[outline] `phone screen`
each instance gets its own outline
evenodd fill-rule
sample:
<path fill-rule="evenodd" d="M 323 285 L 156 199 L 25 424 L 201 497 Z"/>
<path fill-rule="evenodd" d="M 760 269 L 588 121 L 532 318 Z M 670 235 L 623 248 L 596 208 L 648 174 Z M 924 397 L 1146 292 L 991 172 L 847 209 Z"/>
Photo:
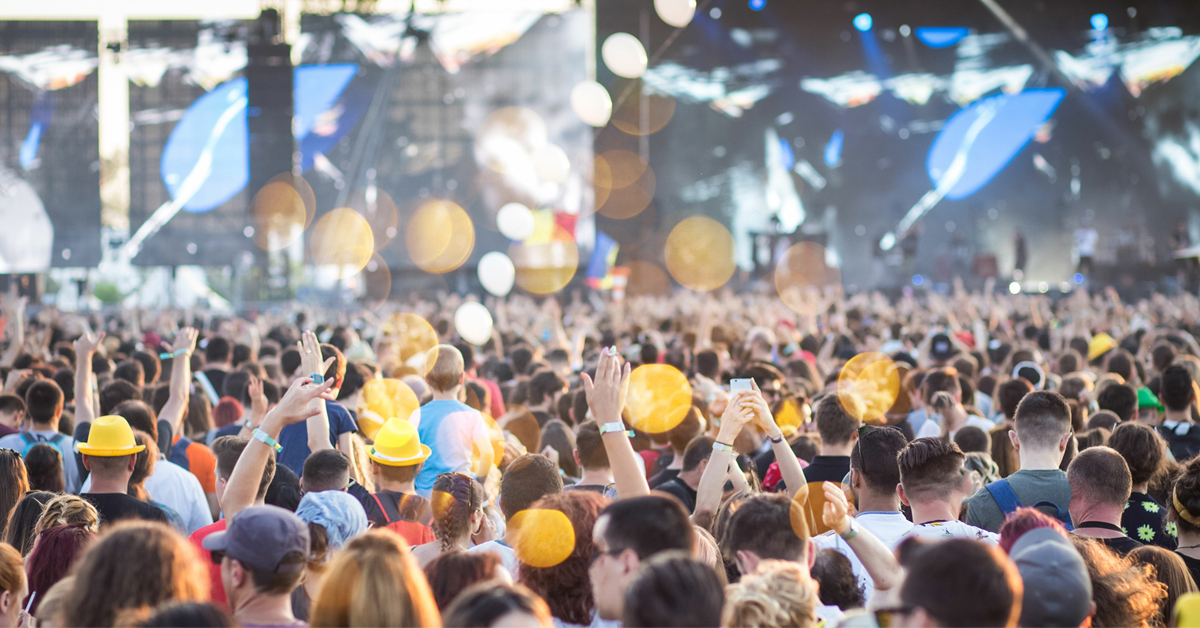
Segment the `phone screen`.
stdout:
<path fill-rule="evenodd" d="M 752 379 L 748 378 L 742 378 L 740 379 L 732 379 L 730 382 L 730 388 L 731 392 L 746 391 L 752 390 Z"/>

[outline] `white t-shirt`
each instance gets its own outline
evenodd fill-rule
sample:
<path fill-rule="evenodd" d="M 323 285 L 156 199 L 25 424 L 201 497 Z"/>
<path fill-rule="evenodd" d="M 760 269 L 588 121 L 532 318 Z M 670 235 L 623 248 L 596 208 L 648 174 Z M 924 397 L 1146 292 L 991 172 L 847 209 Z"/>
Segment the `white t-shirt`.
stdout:
<path fill-rule="evenodd" d="M 212 524 L 213 520 L 206 497 L 198 479 L 190 472 L 160 456 L 154 467 L 154 473 L 145 480 L 144 486 L 151 499 L 164 505 L 177 512 L 182 519 L 189 534 L 202 527 Z M 91 485 L 90 475 L 80 491 L 86 493 L 90 491 Z"/>
<path fill-rule="evenodd" d="M 519 561 L 512 547 L 500 540 L 492 540 L 467 549 L 471 553 L 492 552 L 498 555 L 501 559 L 503 565 L 509 572 L 513 580 L 516 581 L 518 577 L 518 571 Z"/>
<path fill-rule="evenodd" d="M 970 414 L 964 426 L 974 426 L 979 428 L 988 433 L 997 426 L 989 420 Z M 940 426 L 932 421 L 929 421 L 924 424 L 916 435 L 916 438 L 931 437 L 937 437 L 941 435 Z M 952 439 L 956 432 L 951 432 L 950 436 Z"/>
<path fill-rule="evenodd" d="M 855 519 L 856 524 L 872 534 L 890 548 L 894 548 L 914 526 L 899 511 L 889 512 L 868 511 L 858 514 Z M 864 602 L 868 602 L 874 591 L 873 581 L 868 575 L 856 555 L 846 542 L 834 532 L 831 531 L 813 538 L 817 549 L 833 549 L 843 554 L 850 560 L 853 572 L 864 589 Z"/>
<path fill-rule="evenodd" d="M 891 547 L 894 549 L 907 538 L 914 537 L 932 541 L 938 541 L 956 538 L 963 538 L 976 540 L 992 545 L 998 545 L 1000 535 L 956 520 L 954 521 L 943 521 L 914 525 L 909 533 L 905 535 Z"/>

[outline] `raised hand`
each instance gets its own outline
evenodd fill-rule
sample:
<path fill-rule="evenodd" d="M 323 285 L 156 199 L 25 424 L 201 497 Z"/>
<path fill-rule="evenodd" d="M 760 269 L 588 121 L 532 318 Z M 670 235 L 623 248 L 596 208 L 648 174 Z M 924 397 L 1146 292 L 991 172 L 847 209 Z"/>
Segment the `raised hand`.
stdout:
<path fill-rule="evenodd" d="M 312 400 L 321 399 L 331 401 L 335 400 L 329 392 L 335 381 L 329 380 L 317 385 L 307 378 L 301 378 L 294 381 L 276 407 L 269 412 L 264 420 L 264 424 L 268 423 L 277 424 L 279 429 L 285 426 L 302 422 L 321 413 L 321 408 L 316 404 L 311 404 Z"/>
<path fill-rule="evenodd" d="M 179 330 L 175 337 L 174 341 L 169 347 L 170 351 L 173 355 L 177 354 L 181 357 L 190 357 L 195 350 L 198 334 L 196 328 L 184 327 Z"/>
<path fill-rule="evenodd" d="M 257 424 L 266 414 L 268 410 L 268 401 L 263 391 L 263 381 L 257 378 L 251 378 L 248 387 L 248 395 L 251 401 L 251 409 L 252 423 Z"/>
<path fill-rule="evenodd" d="M 628 381 L 631 370 L 628 363 L 624 364 L 614 348 L 610 347 L 602 351 L 594 380 L 585 373 L 582 375 L 583 386 L 588 404 L 599 424 L 621 421 L 621 416 L 628 390 Z"/>
<path fill-rule="evenodd" d="M 840 535 L 845 535 L 851 524 L 851 519 L 849 515 L 849 504 L 844 492 L 839 485 L 829 482 L 823 482 L 822 487 L 825 498 L 822 516 L 824 524 Z"/>
<path fill-rule="evenodd" d="M 322 363 L 320 344 L 314 333 L 307 329 L 303 334 L 298 346 L 302 358 L 300 376 L 307 378 L 315 374 L 324 375 L 336 359 L 331 358 Z"/>
<path fill-rule="evenodd" d="M 85 331 L 80 337 L 73 342 L 73 347 L 78 357 L 94 354 L 101 343 L 105 336 L 105 332 L 96 333 L 89 331 Z"/>

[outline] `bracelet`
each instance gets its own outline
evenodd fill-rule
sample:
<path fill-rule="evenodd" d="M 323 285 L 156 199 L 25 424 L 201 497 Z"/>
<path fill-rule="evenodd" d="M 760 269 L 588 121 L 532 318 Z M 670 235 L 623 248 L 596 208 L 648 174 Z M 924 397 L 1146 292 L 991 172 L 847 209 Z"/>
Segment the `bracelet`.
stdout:
<path fill-rule="evenodd" d="M 857 531 L 854 524 L 854 520 L 851 518 L 849 528 L 845 534 L 838 534 L 842 539 L 847 541 L 857 536 Z"/>
<path fill-rule="evenodd" d="M 730 445 L 723 443 L 719 441 L 714 441 L 712 447 L 714 451 L 722 451 L 730 453 L 734 453 L 734 448 Z"/>
<path fill-rule="evenodd" d="M 325 379 L 323 375 L 315 373 L 310 376 L 314 384 L 319 384 L 324 383 Z"/>
<path fill-rule="evenodd" d="M 620 422 L 611 422 L 602 424 L 599 429 L 601 435 L 614 432 L 625 432 L 630 437 L 634 437 L 635 433 L 631 430 L 626 430 L 624 424 Z"/>
<path fill-rule="evenodd" d="M 188 349 L 180 349 L 173 352 L 167 353 L 160 353 L 159 358 L 163 360 L 176 358 L 188 353 Z"/>
<path fill-rule="evenodd" d="M 785 440 L 781 432 L 781 434 L 778 439 L 774 438 L 768 436 L 768 438 L 772 444 L 779 444 L 781 443 Z"/>
<path fill-rule="evenodd" d="M 282 446 L 273 438 L 264 431 L 259 428 L 255 428 L 252 433 L 253 438 L 275 449 L 277 453 L 282 451 Z"/>

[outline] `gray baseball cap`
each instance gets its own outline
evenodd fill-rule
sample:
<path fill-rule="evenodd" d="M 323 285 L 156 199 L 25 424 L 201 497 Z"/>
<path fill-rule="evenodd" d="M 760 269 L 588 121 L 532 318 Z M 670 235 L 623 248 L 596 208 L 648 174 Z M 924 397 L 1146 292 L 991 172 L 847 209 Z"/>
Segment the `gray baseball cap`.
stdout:
<path fill-rule="evenodd" d="M 1022 535 L 1011 548 L 1010 557 L 1016 565 L 1024 583 L 1024 588 L 1020 626 L 1034 628 L 1060 626 L 1079 626 L 1092 612 L 1093 589 L 1086 565 L 1073 544 L 1058 531 L 1050 528 L 1037 528 Z"/>
<path fill-rule="evenodd" d="M 244 509 L 229 520 L 226 530 L 208 535 L 201 543 L 206 550 L 222 553 L 257 571 L 276 574 L 293 573 L 304 568 L 309 551 L 310 538 L 307 524 L 290 511 L 274 506 L 255 506 Z M 298 551 L 303 559 L 286 561 L 288 555 Z"/>

